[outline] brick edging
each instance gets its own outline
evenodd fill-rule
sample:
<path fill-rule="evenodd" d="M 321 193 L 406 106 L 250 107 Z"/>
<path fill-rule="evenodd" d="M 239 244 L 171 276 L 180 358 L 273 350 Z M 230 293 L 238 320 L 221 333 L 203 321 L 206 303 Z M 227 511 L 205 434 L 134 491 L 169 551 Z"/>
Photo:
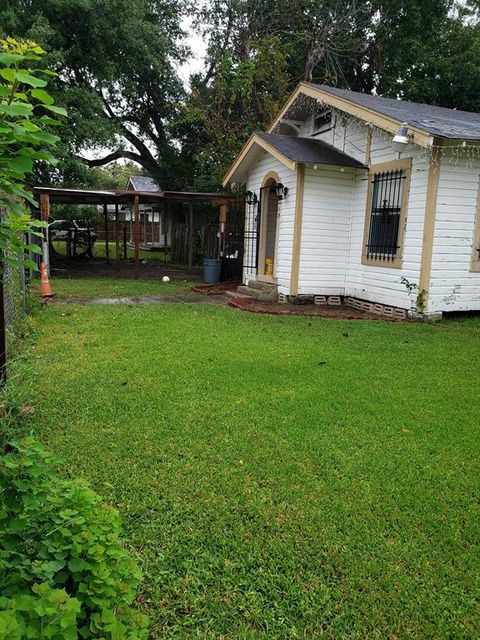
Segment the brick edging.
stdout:
<path fill-rule="evenodd" d="M 226 291 L 237 288 L 242 282 L 224 282 L 226 283 L 205 284 L 199 285 L 195 285 L 190 288 L 191 291 L 198 293 L 208 296 L 217 296 L 224 295 Z"/>
<path fill-rule="evenodd" d="M 333 310 L 328 315 L 324 315 L 320 312 L 315 311 L 309 312 L 300 312 L 300 308 L 293 305 L 288 305 L 281 309 L 275 308 L 260 308 L 256 306 L 256 301 L 253 302 L 238 298 L 233 298 L 228 301 L 228 306 L 239 310 L 257 314 L 304 317 L 314 317 L 326 319 L 355 320 L 378 320 L 399 322 L 397 318 L 389 318 L 385 316 L 377 315 L 366 316 L 362 317 L 354 315 L 342 314 L 335 314 Z M 269 303 L 260 303 L 264 305 Z"/>

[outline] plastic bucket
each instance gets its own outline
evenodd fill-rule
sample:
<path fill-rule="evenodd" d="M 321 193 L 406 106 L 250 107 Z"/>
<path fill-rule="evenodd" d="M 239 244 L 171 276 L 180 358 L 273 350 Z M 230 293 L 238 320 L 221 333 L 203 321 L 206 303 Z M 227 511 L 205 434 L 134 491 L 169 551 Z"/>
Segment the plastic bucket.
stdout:
<path fill-rule="evenodd" d="M 204 282 L 208 284 L 212 284 L 220 282 L 221 276 L 221 266 L 222 262 L 221 259 L 203 259 L 204 275 Z"/>

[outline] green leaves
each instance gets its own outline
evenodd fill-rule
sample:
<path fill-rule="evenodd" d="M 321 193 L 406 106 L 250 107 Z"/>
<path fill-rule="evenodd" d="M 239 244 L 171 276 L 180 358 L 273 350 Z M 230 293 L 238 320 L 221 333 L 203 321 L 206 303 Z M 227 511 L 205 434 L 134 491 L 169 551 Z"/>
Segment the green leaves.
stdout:
<path fill-rule="evenodd" d="M 35 233 L 36 224 L 32 222 L 24 203 L 36 204 L 31 194 L 25 187 L 26 176 L 33 171 L 36 162 L 42 162 L 55 165 L 56 161 L 48 148 L 57 144 L 60 138 L 45 128 L 59 125 L 60 121 L 45 114 L 45 109 L 57 115 L 66 116 L 66 110 L 53 104 L 54 100 L 44 88 L 47 84 L 48 70 L 32 69 L 30 65 L 32 60 L 38 61 L 44 52 L 39 46 L 32 42 L 18 42 L 11 38 L 0 40 L 0 208 L 7 210 L 7 215 L 2 218 L 0 224 L 0 249 L 4 254 L 3 260 L 14 264 L 21 260 L 31 268 L 36 268 L 35 263 L 25 257 L 28 251 L 37 252 L 22 241 L 26 233 Z"/>
<path fill-rule="evenodd" d="M 2 101 L 0 104 L 0 114 L 2 114 L 13 117 L 18 116 L 28 116 L 32 113 L 33 109 L 32 105 L 17 101 L 7 102 Z"/>
<path fill-rule="evenodd" d="M 47 86 L 47 82 L 43 79 L 37 78 L 35 76 L 28 73 L 16 72 L 15 80 L 20 83 L 37 88 Z"/>
<path fill-rule="evenodd" d="M 67 112 L 65 108 L 52 105 L 53 104 L 43 104 L 44 108 L 58 115 L 65 116 L 67 116 Z"/>
<path fill-rule="evenodd" d="M 41 89 L 33 89 L 31 92 L 31 96 L 44 104 L 49 105 L 53 105 L 54 101 L 53 97 L 48 94 L 45 90 Z"/>
<path fill-rule="evenodd" d="M 0 540 L 0 629 L 0 640 L 14 638 L 101 638 L 107 640 L 143 640 L 147 638 L 146 618 L 131 608 L 141 574 L 121 543 L 119 512 L 104 505 L 99 497 L 82 481 L 63 480 L 55 472 L 52 457 L 31 437 L 21 441 L 8 443 L 8 451 L 0 455 L 0 511 L 1 515 Z"/>
<path fill-rule="evenodd" d="M 0 76 L 5 79 L 10 83 L 14 84 L 16 74 L 14 69 L 6 68 L 2 69 L 0 69 Z"/>

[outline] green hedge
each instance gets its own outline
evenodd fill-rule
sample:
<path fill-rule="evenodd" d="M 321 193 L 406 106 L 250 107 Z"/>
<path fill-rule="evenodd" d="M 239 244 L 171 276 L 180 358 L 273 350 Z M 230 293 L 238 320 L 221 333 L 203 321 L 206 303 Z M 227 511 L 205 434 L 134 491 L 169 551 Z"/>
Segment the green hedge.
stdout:
<path fill-rule="evenodd" d="M 62 479 L 56 473 L 54 459 L 32 438 L 7 444 L 0 459 L 0 639 L 45 638 L 68 640 L 90 638 L 139 640 L 147 637 L 146 617 L 132 607 L 141 573 L 121 543 L 119 514 L 116 510 L 107 506 L 83 481 Z"/>

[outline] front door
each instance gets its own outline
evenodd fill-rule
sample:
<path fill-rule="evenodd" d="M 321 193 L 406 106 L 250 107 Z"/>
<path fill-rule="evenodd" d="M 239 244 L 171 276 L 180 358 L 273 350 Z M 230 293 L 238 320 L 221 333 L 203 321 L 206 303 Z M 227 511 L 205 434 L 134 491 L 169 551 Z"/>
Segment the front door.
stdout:
<path fill-rule="evenodd" d="M 278 210 L 278 201 L 275 189 L 275 182 L 272 178 L 262 189 L 261 204 L 260 239 L 258 269 L 258 275 L 264 278 L 273 280 L 275 273 L 275 267 L 277 236 Z"/>

